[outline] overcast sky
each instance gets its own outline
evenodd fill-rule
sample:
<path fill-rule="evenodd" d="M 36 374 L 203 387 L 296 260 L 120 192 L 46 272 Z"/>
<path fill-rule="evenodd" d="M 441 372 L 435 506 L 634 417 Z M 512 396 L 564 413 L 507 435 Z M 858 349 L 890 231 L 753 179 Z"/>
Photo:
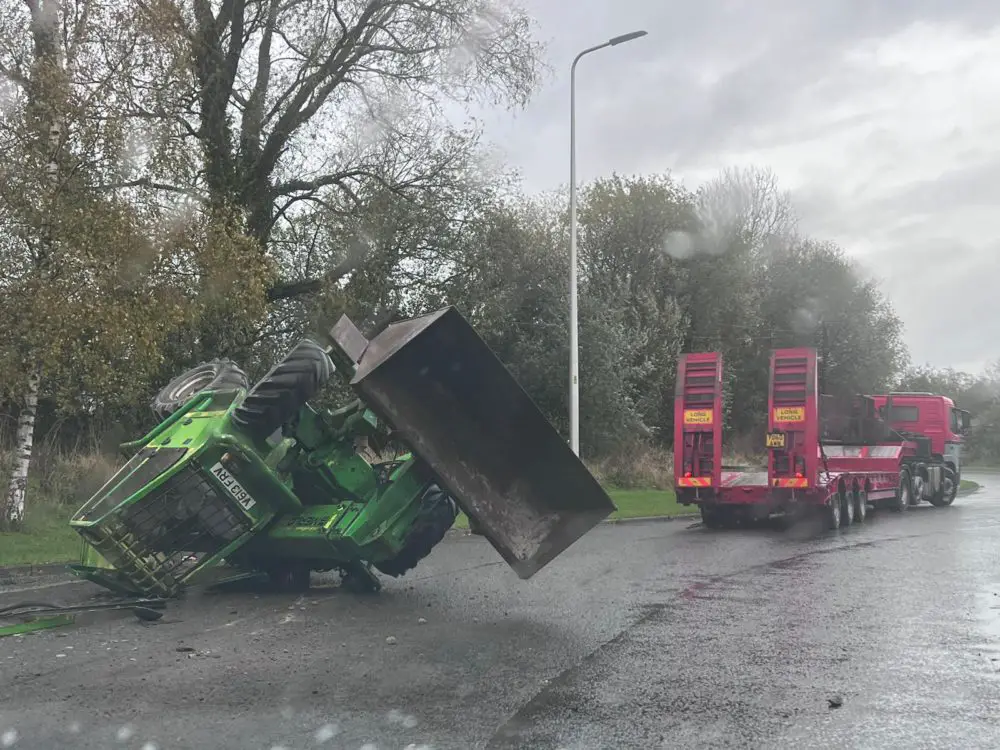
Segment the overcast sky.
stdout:
<path fill-rule="evenodd" d="M 645 28 L 647 37 L 585 57 L 578 67 L 577 164 L 581 182 L 607 174 L 670 171 L 691 189 L 729 165 L 769 166 L 793 195 L 805 233 L 838 242 L 880 280 L 906 325 L 906 338 L 914 362 L 974 370 L 1000 356 L 1000 53 L 1000 4 L 984 0 L 670 0 L 521 0 L 535 17 L 555 71 L 526 111 L 491 123 L 488 133 L 521 172 L 528 189 L 552 189 L 568 182 L 569 65 L 575 53 L 617 34 Z"/>

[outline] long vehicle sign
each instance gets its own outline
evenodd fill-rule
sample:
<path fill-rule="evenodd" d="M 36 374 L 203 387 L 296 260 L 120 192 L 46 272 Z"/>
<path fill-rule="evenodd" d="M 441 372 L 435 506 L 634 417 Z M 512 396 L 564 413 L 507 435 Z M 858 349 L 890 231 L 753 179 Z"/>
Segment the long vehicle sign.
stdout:
<path fill-rule="evenodd" d="M 773 411 L 773 421 L 781 423 L 805 422 L 805 411 L 804 407 L 776 407 Z"/>

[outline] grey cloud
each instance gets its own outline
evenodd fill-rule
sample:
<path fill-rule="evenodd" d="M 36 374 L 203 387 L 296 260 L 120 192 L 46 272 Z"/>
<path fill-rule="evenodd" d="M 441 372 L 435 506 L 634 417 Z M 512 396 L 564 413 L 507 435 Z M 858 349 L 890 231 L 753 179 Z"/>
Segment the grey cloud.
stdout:
<path fill-rule="evenodd" d="M 692 171 L 726 166 L 725 153 L 813 142 L 823 149 L 823 138 L 873 122 L 866 149 L 877 155 L 859 166 L 858 173 L 877 175 L 903 158 L 892 132 L 878 129 L 868 113 L 805 121 L 803 107 L 822 108 L 824 101 L 849 100 L 854 81 L 838 62 L 847 48 L 897 32 L 918 21 L 982 30 L 1000 24 L 1000 5 L 987 0 L 758 0 L 754 2 L 707 1 L 669 4 L 660 0 L 581 0 L 570 10 L 555 0 L 533 0 L 531 7 L 550 42 L 549 57 L 556 76 L 508 129 L 512 134 L 504 143 L 513 162 L 521 168 L 529 188 L 548 189 L 566 183 L 568 173 L 569 65 L 575 52 L 616 34 L 644 27 L 650 36 L 618 48 L 599 51 L 580 64 L 578 85 L 578 164 L 580 180 L 617 172 Z M 941 218 L 954 209 L 995 204 L 1000 195 L 1000 153 L 971 143 L 964 154 L 956 147 L 958 164 L 938 177 L 902 188 L 889 197 L 869 198 L 869 185 L 856 180 L 856 195 L 843 195 L 839 187 L 814 180 L 793 195 L 805 230 L 822 239 L 834 239 L 851 252 L 860 247 L 875 247 L 858 260 L 879 278 L 905 324 L 913 359 L 944 365 L 988 360 L 1000 355 L 988 342 L 1000 340 L 1000 303 L 986 278 L 1000 279 L 1000 246 L 984 247 L 971 226 L 963 239 L 941 232 Z M 699 85 L 700 73 L 727 67 L 735 61 L 741 64 L 711 86 Z M 964 137 L 960 127 L 952 137 L 959 145 Z M 980 161 L 968 170 L 960 165 Z"/>

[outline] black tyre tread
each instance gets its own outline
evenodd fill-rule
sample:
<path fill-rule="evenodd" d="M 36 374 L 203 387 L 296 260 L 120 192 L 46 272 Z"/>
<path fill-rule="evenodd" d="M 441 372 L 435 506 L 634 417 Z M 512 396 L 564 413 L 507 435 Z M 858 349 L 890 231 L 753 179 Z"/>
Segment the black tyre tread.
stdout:
<path fill-rule="evenodd" d="M 458 514 L 458 509 L 454 500 L 445 492 L 435 485 L 431 485 L 421 499 L 421 505 L 416 518 L 405 538 L 400 552 L 390 559 L 374 564 L 379 571 L 389 576 L 398 577 L 415 567 L 443 538 L 445 534 L 452 526 Z"/>
<path fill-rule="evenodd" d="M 249 381 L 245 373 L 234 361 L 224 358 L 219 358 L 202 362 L 190 368 L 174 378 L 158 392 L 150 404 L 152 410 L 160 420 L 164 420 L 198 393 L 208 390 L 219 391 L 245 389 L 249 389 Z M 174 385 L 206 367 L 212 367 L 215 372 L 215 377 L 207 385 L 183 400 L 171 399 L 168 395 Z"/>
<path fill-rule="evenodd" d="M 710 529 L 721 529 L 724 525 L 724 520 L 721 514 L 717 509 L 699 505 L 703 526 Z"/>
<path fill-rule="evenodd" d="M 950 474 L 953 484 L 951 495 L 946 495 L 942 488 L 930 501 L 935 507 L 946 507 L 951 505 L 957 497 L 960 481 L 959 475 L 946 466 L 945 471 Z"/>
<path fill-rule="evenodd" d="M 899 492 L 892 502 L 892 509 L 896 512 L 904 512 L 908 510 L 909 504 L 908 500 L 904 500 L 901 492 Z M 912 499 L 913 488 L 912 477 L 908 469 L 903 468 L 900 473 L 900 486 L 902 486 L 904 477 L 908 488 L 908 499 Z"/>
<path fill-rule="evenodd" d="M 328 354 L 316 343 L 309 339 L 303 339 L 251 389 L 243 401 L 233 412 L 233 422 L 261 436 L 268 436 L 292 418 L 304 404 L 318 392 L 333 374 L 334 366 Z"/>

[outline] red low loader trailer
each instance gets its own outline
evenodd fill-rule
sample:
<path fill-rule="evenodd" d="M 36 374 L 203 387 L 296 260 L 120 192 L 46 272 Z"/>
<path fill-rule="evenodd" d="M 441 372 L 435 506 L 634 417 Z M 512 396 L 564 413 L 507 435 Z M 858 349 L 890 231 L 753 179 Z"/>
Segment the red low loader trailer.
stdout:
<path fill-rule="evenodd" d="M 811 347 L 773 350 L 770 368 L 766 445 L 768 466 L 755 471 L 726 469 L 722 464 L 722 356 L 716 352 L 683 354 L 679 363 L 675 394 L 674 472 L 678 503 L 699 506 L 705 526 L 715 528 L 778 515 L 790 520 L 810 512 L 820 512 L 831 529 L 863 521 L 871 508 L 886 507 L 900 512 L 923 499 L 938 505 L 950 504 L 957 489 L 959 464 L 949 465 L 946 454 L 934 450 L 933 438 L 921 433 L 896 429 L 879 414 L 892 414 L 903 395 L 835 397 L 819 394 L 816 350 Z M 961 435 L 949 431 L 947 442 L 961 441 Z M 951 404 L 945 397 L 927 394 L 930 398 Z M 948 412 L 951 422 L 961 417 Z M 921 425 L 926 430 L 933 419 Z"/>

